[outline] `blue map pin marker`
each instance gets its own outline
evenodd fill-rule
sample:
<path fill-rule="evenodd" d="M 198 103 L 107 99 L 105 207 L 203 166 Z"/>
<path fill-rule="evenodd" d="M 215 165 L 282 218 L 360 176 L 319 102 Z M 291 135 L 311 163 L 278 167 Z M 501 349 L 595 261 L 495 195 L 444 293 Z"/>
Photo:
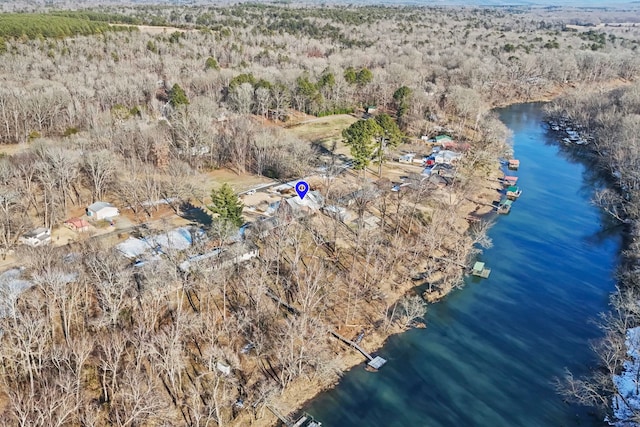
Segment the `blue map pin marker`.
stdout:
<path fill-rule="evenodd" d="M 309 189 L 309 185 L 304 181 L 300 181 L 296 184 L 295 189 L 300 199 L 303 199 L 307 193 Z"/>

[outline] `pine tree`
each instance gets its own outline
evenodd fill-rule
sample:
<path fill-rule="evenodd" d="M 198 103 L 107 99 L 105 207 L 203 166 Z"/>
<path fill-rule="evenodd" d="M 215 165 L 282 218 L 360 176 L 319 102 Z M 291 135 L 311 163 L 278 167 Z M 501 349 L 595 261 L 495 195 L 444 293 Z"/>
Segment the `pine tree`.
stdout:
<path fill-rule="evenodd" d="M 211 190 L 212 205 L 208 207 L 212 212 L 219 215 L 220 219 L 227 221 L 237 227 L 240 227 L 244 221 L 242 215 L 243 205 L 229 184 L 225 183 L 219 190 Z"/>
<path fill-rule="evenodd" d="M 345 142 L 350 148 L 351 154 L 354 158 L 354 169 L 359 170 L 364 170 L 370 164 L 371 158 L 377 146 L 374 139 L 382 130 L 380 126 L 375 120 L 370 119 L 368 120 L 360 120 L 354 123 L 342 132 Z"/>
<path fill-rule="evenodd" d="M 213 69 L 214 70 L 219 70 L 220 68 L 218 63 L 216 59 L 212 57 L 208 57 L 206 61 L 205 62 L 205 70 Z"/>
<path fill-rule="evenodd" d="M 409 104 L 412 93 L 411 89 L 406 86 L 402 86 L 395 91 L 393 95 L 393 99 L 395 100 L 397 109 L 396 116 L 399 121 L 403 119 L 409 108 Z"/>
<path fill-rule="evenodd" d="M 172 106 L 175 107 L 179 105 L 188 105 L 189 101 L 184 90 L 176 83 L 173 86 L 169 94 L 169 101 Z"/>
<path fill-rule="evenodd" d="M 381 177 L 382 168 L 382 164 L 384 161 L 384 156 L 385 152 L 388 147 L 395 148 L 402 142 L 405 137 L 404 133 L 399 128 L 397 124 L 392 117 L 384 113 L 376 116 L 375 121 L 379 127 L 379 130 L 375 137 L 378 142 L 377 153 L 378 167 L 378 173 Z"/>

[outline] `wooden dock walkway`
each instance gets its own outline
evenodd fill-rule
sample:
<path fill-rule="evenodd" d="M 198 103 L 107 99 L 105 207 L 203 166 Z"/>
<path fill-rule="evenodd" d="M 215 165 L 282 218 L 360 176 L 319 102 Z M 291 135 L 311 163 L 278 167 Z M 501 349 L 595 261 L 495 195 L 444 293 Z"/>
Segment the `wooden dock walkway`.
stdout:
<path fill-rule="evenodd" d="M 346 338 L 334 331 L 330 331 L 330 333 L 340 340 L 354 348 L 362 354 L 368 359 L 367 365 L 372 368 L 376 370 L 383 366 L 386 362 L 386 360 L 379 356 L 374 357 L 366 351 L 356 343 Z"/>

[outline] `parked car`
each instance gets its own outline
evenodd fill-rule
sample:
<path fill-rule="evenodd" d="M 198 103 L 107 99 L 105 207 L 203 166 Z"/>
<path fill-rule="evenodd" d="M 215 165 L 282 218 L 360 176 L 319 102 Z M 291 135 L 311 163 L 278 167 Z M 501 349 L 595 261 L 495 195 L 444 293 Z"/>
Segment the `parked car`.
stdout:
<path fill-rule="evenodd" d="M 257 190 L 253 189 L 248 191 L 244 194 L 248 195 L 252 195 L 256 193 L 256 191 Z"/>

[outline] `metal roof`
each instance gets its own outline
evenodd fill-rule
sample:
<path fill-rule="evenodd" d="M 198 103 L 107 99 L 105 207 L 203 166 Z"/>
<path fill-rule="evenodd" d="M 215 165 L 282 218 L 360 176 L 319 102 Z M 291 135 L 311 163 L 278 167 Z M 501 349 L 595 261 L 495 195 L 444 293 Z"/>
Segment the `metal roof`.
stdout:
<path fill-rule="evenodd" d="M 473 265 L 473 270 L 477 270 L 480 271 L 484 269 L 485 263 L 483 262 L 475 262 L 474 267 Z"/>
<path fill-rule="evenodd" d="M 87 209 L 91 210 L 92 211 L 97 212 L 105 208 L 114 208 L 116 207 L 112 204 L 108 202 L 99 201 L 90 205 Z"/>

